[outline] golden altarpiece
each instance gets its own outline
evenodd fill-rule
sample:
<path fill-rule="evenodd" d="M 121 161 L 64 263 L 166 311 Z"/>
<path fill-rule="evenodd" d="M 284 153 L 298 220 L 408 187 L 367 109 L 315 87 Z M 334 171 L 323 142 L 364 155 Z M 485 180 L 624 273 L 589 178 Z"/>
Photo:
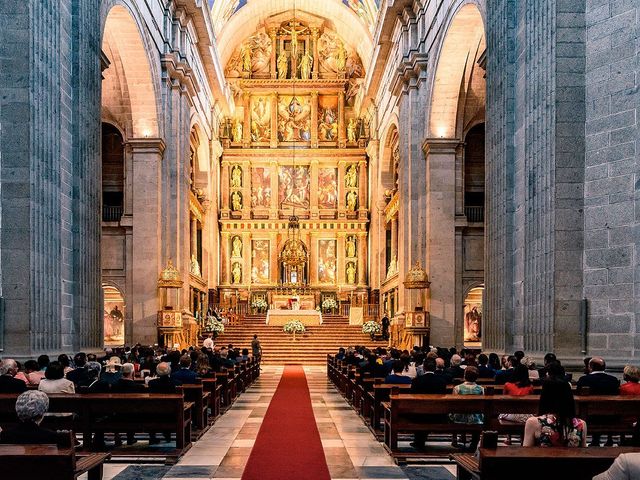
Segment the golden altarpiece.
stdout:
<path fill-rule="evenodd" d="M 220 129 L 224 150 L 221 165 L 220 233 L 220 303 L 228 305 L 231 298 L 241 298 L 251 306 L 260 298 L 273 307 L 279 295 L 297 291 L 308 308 L 318 306 L 329 296 L 338 302 L 355 298 L 364 303 L 368 301 L 368 165 L 365 151 L 369 135 L 367 123 L 355 115 L 353 104 L 364 75 L 362 64 L 357 54 L 328 25 L 328 21 L 306 14 L 295 15 L 289 13 L 267 19 L 256 32 L 239 46 L 227 64 L 225 72 L 235 94 L 235 113 L 223 121 Z M 296 217 L 304 264 L 292 270 L 282 260 L 283 249 L 291 231 L 289 221 L 292 216 Z"/>

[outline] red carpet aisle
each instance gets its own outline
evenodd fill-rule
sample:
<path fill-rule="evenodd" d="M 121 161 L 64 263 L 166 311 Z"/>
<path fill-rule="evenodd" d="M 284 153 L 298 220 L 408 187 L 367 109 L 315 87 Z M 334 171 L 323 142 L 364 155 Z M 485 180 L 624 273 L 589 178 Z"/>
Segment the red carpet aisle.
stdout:
<path fill-rule="evenodd" d="M 291 478 L 305 478 L 305 480 L 331 480 L 313 410 L 303 367 L 286 366 L 276 391 L 271 401 L 242 476 L 242 480 L 279 480 Z"/>

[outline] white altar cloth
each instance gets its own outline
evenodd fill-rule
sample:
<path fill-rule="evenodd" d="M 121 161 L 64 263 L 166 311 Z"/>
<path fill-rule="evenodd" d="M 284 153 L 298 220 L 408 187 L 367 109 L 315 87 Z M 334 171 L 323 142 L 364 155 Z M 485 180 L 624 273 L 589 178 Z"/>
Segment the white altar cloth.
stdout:
<path fill-rule="evenodd" d="M 322 325 L 322 317 L 321 313 L 315 310 L 299 310 L 277 309 L 271 309 L 267 312 L 266 323 L 268 325 L 273 325 L 280 326 L 285 324 L 290 321 L 298 320 L 306 326 L 317 325 Z"/>

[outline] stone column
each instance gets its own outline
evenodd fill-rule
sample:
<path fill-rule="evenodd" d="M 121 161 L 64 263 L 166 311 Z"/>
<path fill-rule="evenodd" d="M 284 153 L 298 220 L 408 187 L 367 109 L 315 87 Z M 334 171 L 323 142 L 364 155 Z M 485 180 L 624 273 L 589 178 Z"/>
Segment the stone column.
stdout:
<path fill-rule="evenodd" d="M 357 234 L 357 249 L 358 253 L 357 272 L 357 280 L 358 286 L 365 287 L 367 283 L 367 234 L 364 232 Z"/>
<path fill-rule="evenodd" d="M 133 287 L 127 307 L 132 310 L 133 318 L 132 338 L 144 343 L 153 343 L 157 337 L 157 332 L 155 327 L 157 312 L 160 307 L 156 282 L 160 272 L 168 258 L 161 258 L 160 252 L 161 234 L 160 185 L 161 179 L 162 159 L 165 146 L 161 139 L 131 139 L 129 143 L 132 152 L 133 164 L 133 182 L 136 187 L 133 203 L 133 216 L 136 222 L 133 231 L 132 265 Z"/>
<path fill-rule="evenodd" d="M 243 203 L 242 216 L 243 219 L 251 219 L 251 168 L 249 163 L 242 163 L 242 199 Z"/>
<path fill-rule="evenodd" d="M 243 251 L 243 271 L 241 284 L 249 286 L 251 283 L 251 233 L 248 231 L 242 231 Z"/>
<path fill-rule="evenodd" d="M 311 160 L 310 169 L 311 178 L 310 195 L 310 211 L 312 219 L 316 219 L 319 217 L 318 198 L 318 159 Z"/>
<path fill-rule="evenodd" d="M 277 79 L 277 68 L 276 64 L 277 54 L 276 52 L 277 48 L 276 44 L 277 40 L 276 34 L 277 30 L 276 28 L 269 28 L 269 35 L 271 40 L 271 44 L 272 48 L 271 47 L 270 66 L 270 73 L 271 79 Z"/>
<path fill-rule="evenodd" d="M 312 91 L 311 94 L 311 148 L 318 148 L 318 91 Z"/>
<path fill-rule="evenodd" d="M 345 94 L 342 90 L 338 94 L 338 141 L 340 149 L 346 147 L 346 131 L 345 108 Z"/>
<path fill-rule="evenodd" d="M 270 96 L 271 114 L 271 131 L 270 148 L 277 148 L 278 144 L 278 121 L 277 104 L 278 100 L 277 93 L 273 92 Z"/>
<path fill-rule="evenodd" d="M 455 271 L 455 166 L 456 150 L 459 144 L 458 140 L 435 139 L 427 139 L 423 146 L 426 158 L 427 198 L 426 222 L 427 226 L 426 236 L 427 240 L 427 264 L 425 269 L 432 280 L 430 291 L 431 336 L 440 344 L 454 344 L 455 308 L 455 294 L 456 288 Z"/>
<path fill-rule="evenodd" d="M 220 255 L 220 281 L 221 285 L 230 285 L 230 256 L 229 252 L 230 244 L 230 233 L 226 231 L 221 232 Z"/>
<path fill-rule="evenodd" d="M 359 176 L 358 183 L 358 214 L 359 218 L 363 219 L 367 219 L 368 203 L 368 184 L 367 165 L 366 161 L 361 161 L 358 166 L 359 170 L 358 172 Z"/>

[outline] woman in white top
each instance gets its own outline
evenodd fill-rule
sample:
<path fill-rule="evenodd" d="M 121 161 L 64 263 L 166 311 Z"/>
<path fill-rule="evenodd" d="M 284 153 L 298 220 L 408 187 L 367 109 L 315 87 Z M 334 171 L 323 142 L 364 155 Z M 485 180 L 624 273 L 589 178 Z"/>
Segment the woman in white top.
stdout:
<path fill-rule="evenodd" d="M 75 393 L 75 388 L 74 383 L 64 378 L 64 366 L 59 362 L 55 361 L 50 363 L 45 373 L 45 377 L 39 383 L 38 390 L 48 394 L 63 393 L 71 394 Z"/>

